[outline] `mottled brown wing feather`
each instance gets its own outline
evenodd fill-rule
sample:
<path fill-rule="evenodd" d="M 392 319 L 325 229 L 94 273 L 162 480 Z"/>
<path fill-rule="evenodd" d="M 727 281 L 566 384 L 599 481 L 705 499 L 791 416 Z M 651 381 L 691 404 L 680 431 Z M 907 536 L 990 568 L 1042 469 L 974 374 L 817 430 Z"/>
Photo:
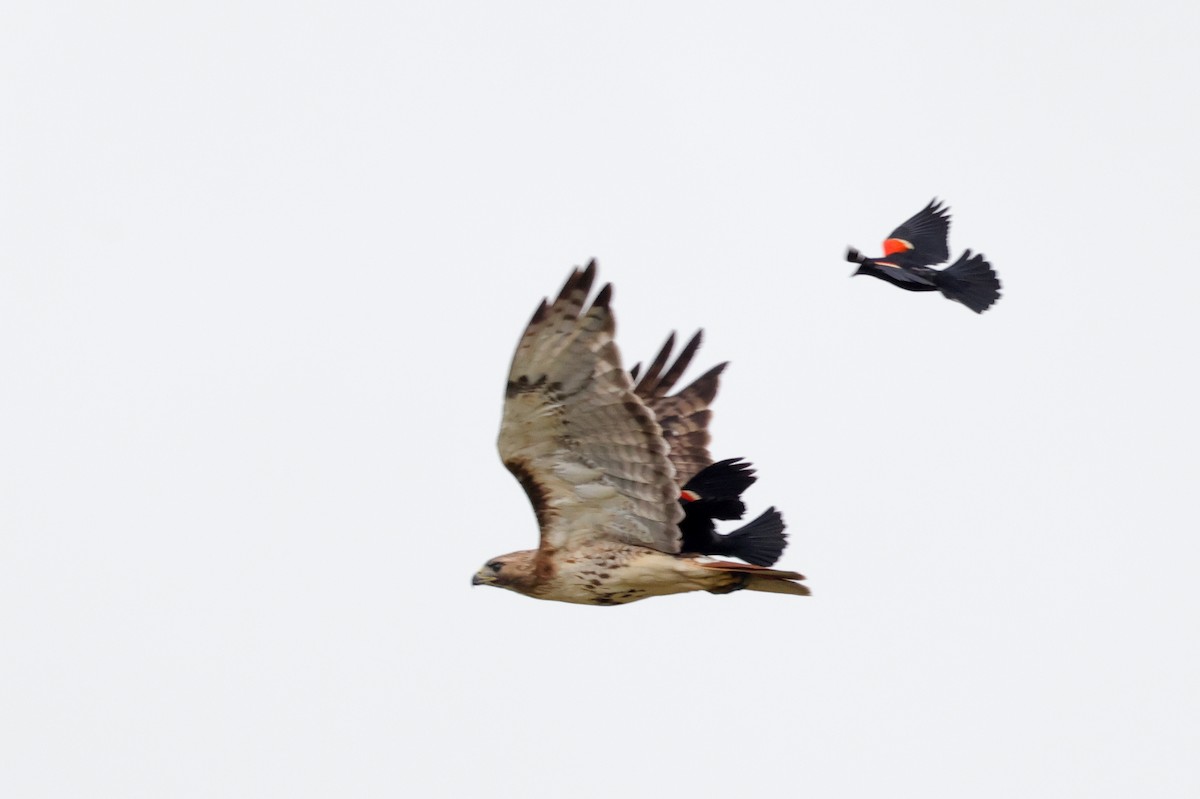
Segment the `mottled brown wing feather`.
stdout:
<path fill-rule="evenodd" d="M 675 344 L 675 333 L 671 334 L 660 351 L 636 385 L 635 392 L 653 411 L 670 449 L 669 457 L 676 470 L 676 480 L 682 485 L 712 461 L 708 448 L 710 437 L 707 426 L 712 414 L 708 407 L 715 397 L 718 387 L 720 375 L 727 364 L 723 363 L 714 367 L 675 395 L 667 396 L 690 363 L 702 342 L 702 331 L 698 331 L 685 346 L 673 364 L 663 373 Z"/>
<path fill-rule="evenodd" d="M 585 312 L 583 307 L 595 279 L 595 263 L 574 271 L 553 303 L 540 304 L 517 347 L 510 371 L 498 446 L 502 460 L 523 486 L 538 516 L 543 548 L 570 549 L 599 540 L 616 540 L 676 554 L 680 544 L 678 523 L 684 514 L 678 503 L 679 488 L 663 434 L 653 412 L 634 392 L 632 383 L 613 340 L 615 325 L 609 306 L 611 287 L 606 285 Z"/>

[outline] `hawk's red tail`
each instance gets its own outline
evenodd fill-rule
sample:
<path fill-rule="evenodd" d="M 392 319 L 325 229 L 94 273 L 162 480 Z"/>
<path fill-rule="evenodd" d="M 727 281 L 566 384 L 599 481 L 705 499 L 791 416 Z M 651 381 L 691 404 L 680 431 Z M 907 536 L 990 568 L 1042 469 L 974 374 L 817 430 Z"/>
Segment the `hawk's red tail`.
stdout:
<path fill-rule="evenodd" d="M 805 579 L 803 575 L 797 572 L 780 570 L 724 561 L 711 561 L 697 564 L 705 568 L 741 574 L 744 578 L 740 585 L 736 584 L 725 591 L 730 591 L 744 589 L 748 590 L 806 596 L 810 595 L 810 588 L 798 582 Z"/>

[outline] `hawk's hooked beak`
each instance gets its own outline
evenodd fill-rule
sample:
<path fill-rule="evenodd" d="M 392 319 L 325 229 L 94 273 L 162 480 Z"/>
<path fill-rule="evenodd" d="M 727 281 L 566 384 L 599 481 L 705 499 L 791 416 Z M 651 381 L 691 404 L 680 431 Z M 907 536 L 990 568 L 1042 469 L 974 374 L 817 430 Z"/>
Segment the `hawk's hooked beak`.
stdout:
<path fill-rule="evenodd" d="M 483 580 L 480 574 L 477 573 L 473 575 L 471 582 L 472 586 L 476 586 L 482 584 Z"/>
<path fill-rule="evenodd" d="M 491 584 L 495 582 L 494 575 L 485 569 L 482 569 L 473 575 L 471 582 L 472 586 L 485 585 Z"/>

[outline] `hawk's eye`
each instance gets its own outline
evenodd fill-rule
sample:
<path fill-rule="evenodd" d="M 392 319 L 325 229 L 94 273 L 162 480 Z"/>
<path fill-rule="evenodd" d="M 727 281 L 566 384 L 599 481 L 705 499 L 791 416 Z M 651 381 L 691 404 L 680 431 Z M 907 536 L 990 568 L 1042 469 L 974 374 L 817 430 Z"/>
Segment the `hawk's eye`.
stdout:
<path fill-rule="evenodd" d="M 487 563 L 487 567 L 491 569 L 494 573 L 498 573 L 501 569 L 502 564 L 499 562 L 492 562 L 488 564 Z"/>

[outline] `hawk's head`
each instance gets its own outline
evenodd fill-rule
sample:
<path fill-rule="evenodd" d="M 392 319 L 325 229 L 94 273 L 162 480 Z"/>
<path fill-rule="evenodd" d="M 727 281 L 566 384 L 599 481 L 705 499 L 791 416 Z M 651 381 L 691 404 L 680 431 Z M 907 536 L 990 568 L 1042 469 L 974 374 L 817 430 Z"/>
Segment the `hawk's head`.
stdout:
<path fill-rule="evenodd" d="M 537 580 L 535 563 L 536 549 L 505 554 L 491 559 L 472 577 L 472 585 L 491 585 L 527 594 L 531 592 Z"/>

